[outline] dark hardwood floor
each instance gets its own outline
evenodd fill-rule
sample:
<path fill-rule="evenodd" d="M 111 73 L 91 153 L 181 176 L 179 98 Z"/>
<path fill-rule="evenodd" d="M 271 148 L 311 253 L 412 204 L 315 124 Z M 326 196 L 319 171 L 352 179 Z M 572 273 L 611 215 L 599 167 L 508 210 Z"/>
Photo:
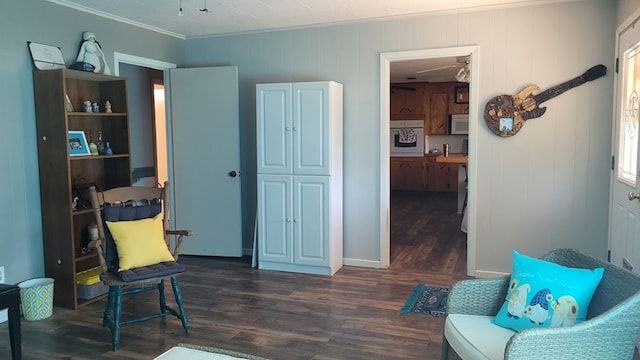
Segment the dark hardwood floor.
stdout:
<path fill-rule="evenodd" d="M 443 273 L 458 276 L 466 274 L 466 234 L 460 230 L 461 218 L 457 213 L 457 193 L 437 192 L 401 192 L 397 191 L 392 193 L 391 200 L 391 269 L 400 271 L 405 270 L 423 271 L 429 273 Z"/>
<path fill-rule="evenodd" d="M 439 359 L 443 319 L 420 315 L 400 315 L 399 310 L 417 283 L 439 286 L 448 286 L 465 276 L 466 256 L 464 235 L 459 229 L 459 217 L 455 213 L 456 208 L 455 193 L 394 193 L 392 197 L 392 222 L 391 266 L 387 269 L 372 269 L 346 266 L 331 277 L 251 269 L 249 258 L 235 259 L 184 256 L 179 260 L 190 270 L 179 279 L 191 327 L 191 336 L 185 336 L 179 321 L 175 317 L 122 326 L 120 350 L 110 352 L 110 333 L 101 323 L 104 299 L 75 311 L 55 307 L 53 317 L 33 322 L 22 321 L 22 359 L 151 359 L 180 342 L 217 347 L 253 354 L 273 359 Z M 157 294 L 149 292 L 132 296 L 139 302 L 124 299 L 123 316 L 142 313 L 145 307 L 157 307 Z M 7 324 L 0 324 L 0 359 L 10 359 Z"/>

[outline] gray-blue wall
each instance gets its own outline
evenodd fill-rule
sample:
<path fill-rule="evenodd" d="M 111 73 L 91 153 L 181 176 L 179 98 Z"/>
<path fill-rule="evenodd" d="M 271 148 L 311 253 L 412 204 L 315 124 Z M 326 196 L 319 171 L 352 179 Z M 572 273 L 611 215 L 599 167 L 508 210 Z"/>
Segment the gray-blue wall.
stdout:
<path fill-rule="evenodd" d="M 182 40 L 98 17 L 40 0 L 24 0 L 7 3 L 0 14 L 0 83 L 0 125 L 0 172 L 3 176 L 0 188 L 0 265 L 6 265 L 8 283 L 43 275 L 42 232 L 40 221 L 39 188 L 31 65 L 26 43 L 32 41 L 61 47 L 67 64 L 73 63 L 83 30 L 95 32 L 113 69 L 113 51 L 186 66 L 234 65 L 239 67 L 245 203 L 245 229 L 250 228 L 255 194 L 254 91 L 255 83 L 329 79 L 345 84 L 345 149 L 344 153 L 345 195 L 345 256 L 348 260 L 374 263 L 380 259 L 379 234 L 380 171 L 379 54 L 384 52 L 472 45 L 479 45 L 479 82 L 478 103 L 483 104 L 494 95 L 516 92 L 533 82 L 545 89 L 576 75 L 600 62 L 612 69 L 616 25 L 638 7 L 635 0 L 620 0 L 623 13 L 618 13 L 615 0 L 589 0 L 479 12 L 426 16 L 286 31 Z M 480 274 L 510 271 L 510 250 L 514 248 L 531 255 L 539 255 L 554 247 L 569 246 L 603 257 L 607 248 L 608 193 L 613 81 L 612 74 L 562 95 L 562 100 L 548 101 L 549 109 L 543 118 L 531 120 L 523 131 L 509 139 L 500 139 L 488 131 L 482 122 L 481 110 L 471 115 L 478 131 L 471 143 L 477 169 L 475 207 L 477 211 L 475 263 Z"/>
<path fill-rule="evenodd" d="M 44 275 L 42 232 L 40 213 L 39 183 L 32 71 L 32 66 L 27 41 L 61 47 L 67 66 L 74 62 L 80 45 L 82 32 L 87 30 L 95 33 L 103 49 L 113 72 L 113 51 L 179 64 L 184 62 L 184 40 L 175 38 L 73 10 L 69 8 L 40 0 L 3 1 L 3 9 L 0 13 L 0 92 L 0 175 L 0 228 L 2 232 L 0 239 L 0 265 L 5 265 L 6 281 L 10 283 Z"/>
<path fill-rule="evenodd" d="M 606 257 L 613 74 L 575 89 L 547 103 L 548 111 L 542 118 L 530 120 L 521 132 L 510 138 L 498 138 L 484 125 L 483 112 L 486 101 L 499 94 L 514 94 L 533 82 L 544 89 L 575 77 L 595 64 L 605 64 L 611 71 L 614 56 L 616 1 L 584 0 L 495 10 L 422 16 L 362 23 L 187 40 L 186 65 L 231 64 L 239 67 L 241 121 L 247 168 L 242 181 L 253 183 L 251 170 L 255 168 L 255 84 L 263 82 L 334 80 L 344 84 L 344 258 L 350 264 L 375 264 L 380 261 L 381 166 L 384 162 L 379 151 L 381 142 L 379 77 L 380 53 L 478 45 L 478 86 L 477 103 L 481 105 L 470 114 L 476 130 L 470 137 L 470 162 L 472 195 L 470 209 L 475 211 L 475 220 L 470 225 L 475 247 L 468 253 L 480 277 L 510 271 L 512 248 L 537 257 L 556 247 L 572 247 L 600 257 Z"/>

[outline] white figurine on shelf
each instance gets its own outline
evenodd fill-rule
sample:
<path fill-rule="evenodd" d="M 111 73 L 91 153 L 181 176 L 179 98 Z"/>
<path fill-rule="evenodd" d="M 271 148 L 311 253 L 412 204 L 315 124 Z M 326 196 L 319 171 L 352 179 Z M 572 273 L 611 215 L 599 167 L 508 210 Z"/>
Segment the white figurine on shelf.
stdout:
<path fill-rule="evenodd" d="M 103 52 L 93 33 L 86 30 L 83 34 L 83 42 L 79 51 L 76 62 L 80 62 L 89 63 L 95 67 L 94 72 L 99 73 L 111 74 Z"/>
<path fill-rule="evenodd" d="M 105 103 L 105 112 L 108 113 L 112 113 L 112 110 L 110 101 L 107 100 Z"/>

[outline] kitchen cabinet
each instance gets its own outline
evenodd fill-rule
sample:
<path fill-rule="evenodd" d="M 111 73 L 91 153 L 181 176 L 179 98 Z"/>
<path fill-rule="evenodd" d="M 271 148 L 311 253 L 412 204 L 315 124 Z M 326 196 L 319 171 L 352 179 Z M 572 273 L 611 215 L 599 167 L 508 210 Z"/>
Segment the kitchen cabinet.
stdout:
<path fill-rule="evenodd" d="M 394 157 L 390 158 L 390 186 L 391 190 L 407 191 L 427 191 L 454 192 L 458 190 L 458 165 L 449 163 L 440 163 L 436 162 L 436 157 L 442 154 L 426 154 L 425 157 Z"/>
<path fill-rule="evenodd" d="M 469 104 L 455 103 L 455 87 L 466 87 L 456 82 L 444 82 L 442 83 L 432 83 L 428 84 L 426 92 L 427 107 L 428 111 L 425 132 L 428 135 L 449 135 L 449 114 L 468 114 Z"/>
<path fill-rule="evenodd" d="M 424 119 L 426 114 L 425 101 L 425 97 L 426 83 L 419 82 L 417 83 L 399 83 L 391 84 L 390 105 L 390 110 L 391 120 L 413 120 Z"/>
<path fill-rule="evenodd" d="M 76 279 L 77 273 L 99 265 L 97 253 L 87 251 L 88 227 L 96 221 L 89 202 L 88 187 L 92 185 L 105 190 L 115 187 L 131 185 L 129 126 L 127 107 L 126 78 L 66 69 L 34 71 L 34 86 L 42 223 L 43 231 L 45 276 L 55 279 L 54 294 L 54 305 L 71 309 L 96 301 L 99 297 L 88 300 L 77 298 Z M 72 156 L 68 131 L 83 131 L 89 143 L 91 133 L 96 143 L 98 133 L 102 133 L 104 142 L 108 142 L 113 153 L 106 155 L 90 155 Z M 99 104 L 102 112 L 95 113 L 84 112 L 83 102 L 87 100 Z M 111 103 L 111 113 L 105 113 L 103 107 L 107 100 Z"/>
<path fill-rule="evenodd" d="M 449 93 L 431 93 L 429 96 L 430 100 L 429 123 L 429 135 L 448 135 L 449 103 Z"/>
<path fill-rule="evenodd" d="M 426 182 L 428 191 L 449 192 L 454 192 L 458 191 L 458 164 L 444 163 L 436 162 L 436 157 L 442 154 L 429 154 L 426 158 L 427 178 Z"/>
<path fill-rule="evenodd" d="M 259 239 L 262 238 L 259 260 L 259 268 L 266 269 L 332 275 L 342 265 L 342 257 L 334 259 L 338 263 L 332 271 L 331 257 L 337 257 L 336 238 L 341 237 L 341 211 L 335 212 L 331 197 L 335 192 L 328 176 L 258 175 Z"/>
<path fill-rule="evenodd" d="M 450 165 L 449 170 L 451 177 L 456 170 L 457 165 L 457 181 L 458 201 L 457 214 L 462 214 L 467 195 L 467 170 L 468 156 L 465 154 L 452 154 L 449 156 L 445 157 L 441 155 L 435 158 L 436 163 L 446 163 Z M 453 181 L 452 177 L 449 181 Z"/>
<path fill-rule="evenodd" d="M 257 202 L 258 212 L 258 267 L 264 269 L 330 275 L 334 274 L 343 264 L 342 222 L 342 84 L 330 81 L 323 82 L 262 84 L 256 86 L 258 198 Z"/>
<path fill-rule="evenodd" d="M 412 158 L 392 157 L 390 160 L 390 182 L 391 190 L 416 191 L 422 191 L 426 190 L 425 183 L 426 174 L 425 161 L 423 157 Z"/>

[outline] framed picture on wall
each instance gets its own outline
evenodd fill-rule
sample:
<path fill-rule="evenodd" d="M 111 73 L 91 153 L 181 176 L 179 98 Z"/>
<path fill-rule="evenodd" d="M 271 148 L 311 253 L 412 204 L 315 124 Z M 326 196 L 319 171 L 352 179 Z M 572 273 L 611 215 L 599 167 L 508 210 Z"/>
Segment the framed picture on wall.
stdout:
<path fill-rule="evenodd" d="M 90 155 L 90 151 L 88 145 L 84 131 L 68 131 L 69 156 L 79 156 Z"/>
<path fill-rule="evenodd" d="M 499 129 L 500 127 L 500 132 L 509 132 L 513 131 L 514 125 L 514 119 L 512 118 L 500 118 L 500 122 Z"/>
<path fill-rule="evenodd" d="M 457 104 L 468 104 L 469 102 L 469 87 L 467 86 L 455 86 L 454 91 L 454 102 Z"/>
<path fill-rule="evenodd" d="M 64 61 L 61 49 L 58 47 L 28 41 L 28 48 L 29 48 L 34 67 L 39 70 L 62 69 L 66 67 Z"/>

